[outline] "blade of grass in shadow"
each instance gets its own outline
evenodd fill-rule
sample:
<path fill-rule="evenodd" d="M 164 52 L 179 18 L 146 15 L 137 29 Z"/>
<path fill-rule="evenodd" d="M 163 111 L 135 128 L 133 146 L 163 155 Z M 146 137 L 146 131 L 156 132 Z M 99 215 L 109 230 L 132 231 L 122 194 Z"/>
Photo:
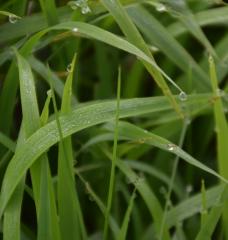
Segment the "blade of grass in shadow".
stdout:
<path fill-rule="evenodd" d="M 105 217 L 106 210 L 106 206 L 105 205 L 101 200 L 99 197 L 94 191 L 91 186 L 82 176 L 77 169 L 75 171 L 77 175 L 81 181 L 85 186 L 87 191 L 90 196 L 94 201 L 97 205 L 101 212 L 104 216 Z M 114 236 L 116 236 L 117 235 L 119 231 L 119 227 L 117 223 L 114 218 L 110 214 L 109 221 L 110 228 L 112 231 Z"/>
<path fill-rule="evenodd" d="M 22 206 L 23 194 L 24 190 L 25 176 L 24 176 L 16 188 L 11 199 L 8 204 L 5 210 L 4 215 L 3 228 L 3 232 L 4 240 L 12 240 L 12 239 L 16 240 L 20 240 L 21 232 L 21 214 Z M 23 123 L 22 125 L 17 142 L 16 151 L 20 148 L 20 147 L 26 140 L 24 133 L 23 127 Z"/>
<path fill-rule="evenodd" d="M 125 138 L 139 143 L 146 143 L 150 145 L 152 145 L 169 152 L 175 154 L 188 163 L 202 170 L 215 176 L 224 182 L 228 184 L 228 179 L 219 174 L 214 170 L 210 168 L 203 164 L 199 161 L 194 158 L 179 147 L 168 140 L 152 133 L 150 132 L 146 132 L 142 129 L 134 125 L 127 122 L 120 122 L 119 125 L 119 135 L 123 137 L 127 137 Z M 113 126 L 110 122 L 108 125 L 107 123 L 107 128 L 113 131 Z"/>
<path fill-rule="evenodd" d="M 127 232 L 129 223 L 132 210 L 134 205 L 134 201 L 136 197 L 135 191 L 137 190 L 135 188 L 134 190 L 129 201 L 129 204 L 126 212 L 124 218 L 120 231 L 117 237 L 117 240 L 124 240 L 128 238 L 126 238 L 127 236 Z"/>
<path fill-rule="evenodd" d="M 157 198 L 153 191 L 145 180 L 141 181 L 141 180 L 138 176 L 130 167 L 125 164 L 125 162 L 120 159 L 118 159 L 116 163 L 118 168 L 119 168 L 129 180 L 130 182 L 134 184 L 138 192 L 139 192 L 143 199 L 147 207 L 148 208 L 152 218 L 154 221 L 155 230 L 157 235 L 159 234 L 161 226 L 161 224 L 163 213 L 160 203 Z M 111 160 L 112 160 L 112 156 L 111 155 L 106 149 L 102 149 L 102 150 L 107 157 Z M 164 233 L 165 239 L 169 239 L 169 235 L 168 231 L 165 227 L 164 229 Z"/>
<path fill-rule="evenodd" d="M 191 65 L 194 76 L 195 76 L 193 80 L 197 80 L 194 82 L 196 86 L 197 85 L 200 90 L 209 90 L 210 85 L 209 84 L 208 78 L 206 74 L 198 65 L 189 53 L 185 49 L 167 30 L 155 17 L 144 8 L 140 6 L 132 7 L 127 10 L 129 14 L 139 28 L 145 35 L 149 41 L 149 43 L 154 44 L 166 55 L 178 66 L 187 74 L 189 70 L 185 66 Z"/>
<path fill-rule="evenodd" d="M 8 137 L 4 134 L 0 132 L 0 144 L 1 144 L 13 152 L 15 151 L 15 143 Z"/>
<path fill-rule="evenodd" d="M 171 199 L 171 195 L 173 190 L 173 187 L 176 175 L 178 169 L 179 161 L 179 156 L 176 156 L 173 164 L 171 177 L 170 182 L 168 189 L 168 192 L 167 192 L 165 205 L 164 212 L 162 220 L 161 229 L 159 236 L 159 239 L 162 240 L 164 236 L 163 235 L 164 227 L 166 223 L 167 211 L 168 211 L 169 203 Z M 183 124 L 183 125 L 182 129 L 178 146 L 181 148 L 182 148 L 184 141 L 187 129 L 187 125 L 188 125 L 187 121 L 185 120 Z"/>
<path fill-rule="evenodd" d="M 100 0 L 103 4 L 110 12 L 126 36 L 129 41 L 140 49 L 155 63 L 155 61 L 148 47 L 144 41 L 142 37 L 135 26 L 126 12 L 120 3 L 119 0 L 111 0 L 113 1 L 105 0 Z M 148 71 L 154 79 L 163 92 L 165 96 L 167 96 L 177 113 L 182 117 L 183 117 L 180 107 L 174 98 L 166 82 L 160 72 L 155 67 L 150 65 L 146 62 L 142 61 Z M 177 89 L 181 91 L 180 88 L 172 81 L 175 87 L 175 84 L 177 88 Z"/>
<path fill-rule="evenodd" d="M 52 121 L 36 131 L 26 142 L 12 159 L 6 170 L 3 182 L 0 198 L 0 219 L 6 206 L 6 205 L 19 181 L 28 169 L 37 159 L 40 156 L 52 146 L 60 140 L 56 123 L 56 121 Z M 115 101 L 105 101 L 101 103 L 97 102 L 88 104 L 83 104 L 79 106 L 70 113 L 59 118 L 62 128 L 63 136 L 65 137 L 84 129 L 95 125 L 113 120 L 115 116 Z M 162 97 L 154 97 L 152 98 L 147 98 L 127 100 L 123 100 L 120 105 L 120 118 L 133 116 L 137 116 L 148 113 L 152 113 L 172 108 L 166 98 Z M 202 104 L 207 105 L 211 95 L 197 95 L 197 97 L 189 97 L 187 104 Z M 164 145 L 165 149 L 167 149 L 167 145 Z M 33 147 L 35 144 L 36 148 Z"/>
<path fill-rule="evenodd" d="M 53 190 L 48 184 L 48 159 L 46 154 L 43 154 L 37 162 L 30 167 L 33 189 L 34 199 L 36 207 L 38 224 L 38 239 L 59 239 L 59 235 L 57 223 L 57 213 L 55 213 L 55 218 L 52 218 L 51 213 L 52 212 L 54 213 L 56 209 L 52 202 L 50 202 L 50 198 L 49 194 L 55 195 L 49 190 Z M 16 53 L 18 63 L 19 73 L 20 87 L 23 118 L 24 120 L 24 128 L 26 139 L 34 132 L 39 129 L 41 124 L 40 119 L 37 101 L 35 88 L 34 81 L 31 69 L 27 61 L 17 52 Z M 46 172 L 41 171 L 46 169 Z M 42 210 L 46 209 L 46 211 Z"/>
<path fill-rule="evenodd" d="M 60 222 L 60 226 L 62 239 L 86 239 L 86 232 L 82 215 L 79 200 L 77 194 L 73 170 L 73 151 L 72 146 L 71 137 L 64 139 L 63 138 L 61 127 L 58 114 L 54 91 L 52 91 L 52 96 L 57 124 L 60 137 L 60 140 L 58 156 L 58 183 L 57 187 L 58 191 L 58 201 Z M 75 55 L 71 64 L 71 68 L 65 84 L 61 108 L 61 113 L 64 114 L 71 112 L 71 104 L 73 72 L 75 67 L 76 59 L 76 55 Z M 50 78 L 50 82 L 52 81 Z"/>
<path fill-rule="evenodd" d="M 223 105 L 221 100 L 222 94 L 222 90 L 219 89 L 217 78 L 216 70 L 213 58 L 210 55 L 209 59 L 210 73 L 211 82 L 214 95 L 213 105 L 214 107 L 214 112 L 216 128 L 217 142 L 217 150 L 218 162 L 219 172 L 224 178 L 228 178 L 228 161 L 227 163 L 228 155 L 228 150 L 227 146 L 228 140 L 228 127 L 226 117 L 223 109 Z M 228 202 L 226 202 L 224 206 L 223 217 L 223 221 L 225 234 L 225 238 L 228 239 L 228 228 L 225 226 L 228 226 Z M 226 193 L 224 194 L 228 194 L 228 186 L 226 186 Z"/>
<path fill-rule="evenodd" d="M 215 57 L 217 58 L 217 55 L 213 47 L 207 38 L 197 22 L 194 15 L 188 7 L 186 2 L 183 0 L 182 0 L 178 2 L 174 2 L 171 0 L 167 0 L 165 1 L 168 6 L 167 8 L 169 12 L 175 16 L 176 14 L 178 17 L 178 18 L 185 26 L 196 39 L 204 46 L 207 51 Z"/>
<path fill-rule="evenodd" d="M 54 25 L 56 25 L 58 22 L 58 16 L 56 7 L 55 2 L 54 0 L 39 0 L 43 13 L 45 16 L 47 20 L 49 26 Z"/>
<path fill-rule="evenodd" d="M 118 137 L 118 133 L 119 113 L 120 104 L 121 86 L 121 70 L 119 67 L 118 74 L 117 94 L 117 104 L 116 108 L 115 125 L 114 135 L 113 152 L 111 167 L 111 171 L 110 176 L 108 194 L 107 207 L 105 215 L 104 227 L 103 238 L 104 240 L 108 239 L 108 229 L 109 217 L 111 210 L 113 198 L 114 188 L 115 180 L 115 176 L 117 156 L 117 151 Z"/>

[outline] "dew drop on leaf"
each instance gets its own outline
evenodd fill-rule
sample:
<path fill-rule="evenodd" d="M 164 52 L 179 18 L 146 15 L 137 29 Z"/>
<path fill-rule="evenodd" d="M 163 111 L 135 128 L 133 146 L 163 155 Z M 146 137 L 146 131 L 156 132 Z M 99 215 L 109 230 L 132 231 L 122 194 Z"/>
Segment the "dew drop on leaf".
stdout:
<path fill-rule="evenodd" d="M 182 101 L 186 101 L 188 97 L 186 93 L 182 91 L 179 95 L 179 99 Z"/>

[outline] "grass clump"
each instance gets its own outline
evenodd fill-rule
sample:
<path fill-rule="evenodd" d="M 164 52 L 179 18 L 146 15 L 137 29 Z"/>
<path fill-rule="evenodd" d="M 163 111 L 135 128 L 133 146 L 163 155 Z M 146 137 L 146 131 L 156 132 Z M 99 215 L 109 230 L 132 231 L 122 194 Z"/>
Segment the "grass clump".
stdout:
<path fill-rule="evenodd" d="M 0 239 L 9 240 L 32 239 L 48 240 L 79 239 L 130 239 L 137 240 L 158 239 L 162 240 L 181 239 L 228 239 L 228 169 L 227 158 L 228 127 L 227 123 L 228 95 L 227 72 L 228 40 L 227 33 L 228 9 L 224 1 L 169 1 L 103 0 L 99 1 L 85 0 L 66 1 L 42 0 L 38 1 L 17 0 L 0 3 L 0 99 Z"/>

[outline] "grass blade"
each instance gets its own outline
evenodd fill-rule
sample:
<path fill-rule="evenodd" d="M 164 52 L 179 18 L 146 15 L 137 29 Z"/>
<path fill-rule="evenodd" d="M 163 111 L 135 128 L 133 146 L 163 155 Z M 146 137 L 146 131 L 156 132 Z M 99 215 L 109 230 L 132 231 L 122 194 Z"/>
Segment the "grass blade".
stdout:
<path fill-rule="evenodd" d="M 102 0 L 102 2 L 107 9 L 108 9 L 115 19 L 126 36 L 127 36 L 128 40 L 140 49 L 148 56 L 152 59 L 153 62 L 157 65 L 149 49 L 140 34 L 135 26 L 123 8 L 118 0 L 108 1 L 110 0 Z M 148 65 L 148 63 L 144 61 L 143 62 L 148 71 L 154 79 L 163 92 L 165 96 L 167 96 L 177 113 L 182 117 L 182 112 L 179 106 L 173 96 L 169 88 L 160 72 L 159 72 L 157 68 L 155 68 L 155 65 Z M 171 79 L 171 81 L 175 87 L 180 90 L 180 89 Z"/>
<path fill-rule="evenodd" d="M 108 194 L 107 207 L 105 216 L 104 229 L 103 237 L 105 240 L 108 239 L 108 227 L 109 217 L 111 210 L 113 198 L 114 189 L 115 179 L 116 164 L 117 158 L 117 149 L 118 137 L 118 133 L 119 113 L 120 104 L 121 84 L 121 70 L 119 67 L 118 75 L 117 94 L 117 105 L 116 109 L 115 126 L 114 137 L 113 152 L 111 169 L 109 187 Z"/>
<path fill-rule="evenodd" d="M 219 172 L 224 178 L 228 178 L 228 165 L 227 161 L 228 157 L 228 150 L 227 146 L 228 138 L 228 127 L 226 117 L 224 113 L 223 106 L 221 99 L 221 91 L 218 86 L 218 84 L 215 66 L 214 61 L 212 57 L 209 57 L 210 73 L 211 82 L 213 90 L 214 96 L 213 107 L 214 105 L 214 111 L 215 121 L 217 133 L 217 150 L 218 162 Z M 225 203 L 224 208 L 223 216 L 224 226 L 228 225 L 228 203 Z M 228 228 L 224 227 L 226 240 L 227 238 L 228 240 Z M 228 188 L 226 185 L 227 190 L 228 192 Z"/>

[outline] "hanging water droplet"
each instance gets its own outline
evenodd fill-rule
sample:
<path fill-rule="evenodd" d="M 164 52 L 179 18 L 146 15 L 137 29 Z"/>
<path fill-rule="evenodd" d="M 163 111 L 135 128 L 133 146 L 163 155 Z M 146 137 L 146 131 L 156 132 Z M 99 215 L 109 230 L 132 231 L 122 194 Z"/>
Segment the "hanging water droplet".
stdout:
<path fill-rule="evenodd" d="M 87 14 L 91 12 L 91 10 L 87 4 L 85 7 L 84 5 L 81 9 L 81 13 L 83 14 Z"/>
<path fill-rule="evenodd" d="M 186 93 L 183 91 L 181 93 L 180 91 L 179 98 L 181 101 L 186 101 L 188 97 Z"/>
<path fill-rule="evenodd" d="M 210 55 L 209 54 L 209 58 L 208 58 L 210 63 L 214 63 L 212 62 L 214 61 L 212 56 Z"/>
<path fill-rule="evenodd" d="M 81 7 L 82 7 L 86 4 L 85 3 L 87 4 L 87 0 L 78 0 L 75 2 L 76 6 Z"/>
<path fill-rule="evenodd" d="M 72 29 L 72 32 L 76 33 L 77 31 L 78 33 L 78 27 L 77 29 L 76 27 Z"/>
<path fill-rule="evenodd" d="M 192 192 L 193 190 L 193 186 L 191 185 L 187 185 L 186 187 L 186 191 L 188 194 Z"/>
<path fill-rule="evenodd" d="M 176 147 L 176 145 L 170 143 L 166 145 L 168 146 L 167 147 L 169 151 L 174 151 Z"/>
<path fill-rule="evenodd" d="M 19 18 L 18 16 L 14 15 L 9 15 L 9 22 L 13 24 L 16 24 L 14 23 L 18 22 Z"/>
<path fill-rule="evenodd" d="M 225 92 L 222 90 L 218 88 L 217 90 L 216 88 L 216 95 L 219 97 L 224 97 L 225 96 Z"/>
<path fill-rule="evenodd" d="M 52 95 L 52 90 L 50 88 L 47 92 L 47 96 L 51 97 L 50 96 Z"/>
<path fill-rule="evenodd" d="M 69 2 L 68 3 L 68 4 L 71 8 L 72 10 L 76 10 L 78 7 L 76 3 L 76 2 L 71 1 Z"/>
<path fill-rule="evenodd" d="M 167 9 L 165 5 L 163 4 L 157 4 L 156 6 L 156 10 L 159 12 L 163 12 L 167 11 Z"/>
<path fill-rule="evenodd" d="M 67 67 L 67 71 L 69 74 L 72 70 L 72 65 L 70 63 Z"/>

